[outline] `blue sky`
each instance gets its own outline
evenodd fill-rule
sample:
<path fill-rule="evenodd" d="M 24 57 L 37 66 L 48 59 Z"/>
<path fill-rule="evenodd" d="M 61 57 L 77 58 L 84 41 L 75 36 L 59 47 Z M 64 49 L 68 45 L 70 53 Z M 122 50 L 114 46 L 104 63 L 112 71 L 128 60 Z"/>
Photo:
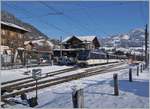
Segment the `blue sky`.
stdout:
<path fill-rule="evenodd" d="M 146 23 L 148 23 L 148 2 L 136 1 L 133 2 L 129 1 L 116 1 L 118 2 L 112 1 L 106 2 L 98 1 L 94 2 L 90 1 L 83 2 L 79 1 L 75 2 L 58 2 L 46 1 L 48 2 L 32 1 L 17 1 L 19 2 L 11 1 L 3 1 L 1 4 L 2 10 L 6 10 L 11 13 L 15 15 L 15 16 L 23 21 L 31 24 L 49 37 L 51 38 L 55 38 L 59 39 L 61 35 L 64 38 L 71 35 L 95 35 L 99 37 L 106 37 L 110 35 L 113 35 L 121 33 L 125 33 L 131 30 L 131 29 L 140 28 L 144 28 Z"/>

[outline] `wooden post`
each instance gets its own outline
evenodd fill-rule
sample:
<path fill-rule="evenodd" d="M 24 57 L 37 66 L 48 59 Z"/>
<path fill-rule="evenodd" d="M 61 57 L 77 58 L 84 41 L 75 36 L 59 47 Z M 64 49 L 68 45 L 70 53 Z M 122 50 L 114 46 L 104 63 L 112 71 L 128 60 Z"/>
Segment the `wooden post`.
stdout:
<path fill-rule="evenodd" d="M 145 64 L 143 62 L 143 71 L 145 68 Z"/>
<path fill-rule="evenodd" d="M 148 25 L 146 23 L 145 34 L 145 60 L 146 68 L 147 68 L 149 63 L 148 54 L 148 43 L 149 39 L 148 34 Z"/>
<path fill-rule="evenodd" d="M 137 76 L 139 76 L 139 64 L 137 67 Z"/>
<path fill-rule="evenodd" d="M 118 81 L 118 75 L 117 74 L 113 74 L 114 84 L 114 95 L 118 96 L 119 94 Z"/>
<path fill-rule="evenodd" d="M 132 82 L 132 70 L 133 69 L 129 68 L 129 82 Z"/>
<path fill-rule="evenodd" d="M 34 106 L 38 105 L 37 98 L 35 97 L 33 97 L 27 100 L 30 107 L 36 107 Z"/>
<path fill-rule="evenodd" d="M 141 74 L 143 69 L 142 68 L 142 64 L 140 65 L 141 67 Z"/>
<path fill-rule="evenodd" d="M 37 84 L 37 78 L 36 80 L 36 99 L 38 99 L 38 94 L 37 89 L 38 91 Z"/>
<path fill-rule="evenodd" d="M 74 108 L 78 108 L 77 96 L 77 92 L 73 92 L 72 95 L 73 107 Z"/>
<path fill-rule="evenodd" d="M 80 90 L 74 90 L 72 94 L 73 108 L 83 108 L 84 106 L 84 100 L 83 93 L 83 89 L 78 89 Z"/>

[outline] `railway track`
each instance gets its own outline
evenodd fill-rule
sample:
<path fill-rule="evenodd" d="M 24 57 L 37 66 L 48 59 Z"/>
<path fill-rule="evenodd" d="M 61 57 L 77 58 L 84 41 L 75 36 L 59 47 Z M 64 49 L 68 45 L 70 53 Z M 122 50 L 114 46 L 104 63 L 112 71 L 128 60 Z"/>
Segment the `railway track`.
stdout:
<path fill-rule="evenodd" d="M 35 81 L 32 77 L 32 76 L 28 77 L 27 77 L 14 80 L 5 82 L 1 84 L 2 86 L 1 85 L 1 90 L 8 90 L 12 87 L 21 85 L 31 82 Z M 47 77 L 53 76 L 64 73 L 76 70 L 79 68 L 76 67 L 72 67 L 74 68 L 69 68 L 61 70 L 53 71 L 54 72 L 45 73 L 45 76 L 43 76 L 39 79 L 49 78 Z"/>
<path fill-rule="evenodd" d="M 37 82 L 38 86 L 37 88 L 39 89 L 42 89 L 47 87 L 55 85 L 66 82 L 73 80 L 74 80 L 90 76 L 98 74 L 105 73 L 109 71 L 111 71 L 120 70 L 124 68 L 125 67 L 115 68 L 116 67 L 123 64 L 124 63 L 118 63 L 116 64 L 104 66 L 99 67 L 95 68 L 88 69 L 83 72 L 73 74 L 65 76 L 53 78 L 51 79 L 42 80 L 44 79 L 39 80 L 38 84 Z M 26 93 L 36 90 L 35 83 L 36 82 L 27 82 L 29 83 L 24 84 L 26 83 L 22 83 L 22 84 L 9 86 L 9 88 L 7 87 L 8 92 L 10 92 L 12 93 L 4 94 L 1 96 L 2 100 L 3 100 L 9 97 L 13 97 L 19 95 L 23 93 Z M 3 89 L 4 91 L 6 87 L 3 87 Z"/>
<path fill-rule="evenodd" d="M 2 92 L 5 91 L 9 90 L 9 92 L 11 92 L 10 88 L 16 86 L 24 84 L 35 81 L 32 77 L 33 76 L 31 76 L 27 77 L 18 79 L 5 82 L 1 83 L 2 86 L 1 87 Z M 43 74 L 46 76 L 43 76 L 39 79 L 43 79 L 48 78 L 48 77 L 57 75 L 72 71 L 74 71 L 78 69 L 77 67 L 72 67 L 74 68 L 69 68 L 61 70 L 53 71 L 54 72 L 50 72 Z M 110 62 L 109 64 L 111 64 Z"/>

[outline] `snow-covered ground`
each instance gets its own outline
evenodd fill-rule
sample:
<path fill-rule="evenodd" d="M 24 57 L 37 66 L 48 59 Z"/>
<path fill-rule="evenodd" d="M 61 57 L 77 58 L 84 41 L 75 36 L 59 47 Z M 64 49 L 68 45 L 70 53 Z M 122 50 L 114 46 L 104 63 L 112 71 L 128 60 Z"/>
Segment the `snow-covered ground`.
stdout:
<path fill-rule="evenodd" d="M 32 75 L 32 73 L 28 74 L 30 75 L 25 75 L 24 72 L 27 71 L 31 70 L 32 72 L 32 69 L 42 69 L 42 74 L 50 72 L 64 69 L 69 68 L 71 67 L 67 66 L 60 66 L 54 65 L 52 66 L 45 66 L 39 67 L 25 68 L 16 69 L 6 70 L 1 70 L 1 82 L 4 82 L 17 79 L 27 77 Z"/>
<path fill-rule="evenodd" d="M 128 79 L 128 69 L 120 70 L 121 71 L 110 72 L 103 74 L 101 74 L 76 80 L 64 83 L 58 85 L 43 89 L 38 91 L 38 104 L 35 108 L 71 108 L 73 107 L 72 102 L 72 87 L 76 86 L 84 89 L 84 104 L 85 108 L 148 108 L 149 106 L 149 74 L 148 70 L 143 71 L 137 78 L 136 73 L 136 68 L 133 68 L 133 82 L 129 82 Z M 113 75 L 114 73 L 118 73 L 119 85 L 119 96 L 114 96 L 113 87 Z M 35 96 L 35 92 L 32 92 L 27 94 L 28 98 Z M 17 108 L 24 107 L 24 106 L 19 105 L 15 105 L 11 107 L 19 107 Z M 16 99 L 20 100 L 19 95 Z"/>

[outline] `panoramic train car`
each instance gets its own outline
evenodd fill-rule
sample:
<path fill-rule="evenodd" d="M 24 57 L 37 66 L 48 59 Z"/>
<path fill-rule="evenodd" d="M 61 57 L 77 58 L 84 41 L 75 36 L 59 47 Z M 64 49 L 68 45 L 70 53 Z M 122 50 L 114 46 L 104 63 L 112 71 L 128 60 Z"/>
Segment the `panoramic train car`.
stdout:
<path fill-rule="evenodd" d="M 111 55 L 107 53 L 102 52 L 104 51 L 98 50 L 93 50 L 95 51 L 91 50 L 84 50 L 80 51 L 78 55 L 78 59 L 77 64 L 80 66 L 85 67 L 83 66 L 96 65 L 100 64 L 111 63 L 115 62 L 124 61 L 122 60 L 126 58 L 121 56 L 115 55 Z"/>

